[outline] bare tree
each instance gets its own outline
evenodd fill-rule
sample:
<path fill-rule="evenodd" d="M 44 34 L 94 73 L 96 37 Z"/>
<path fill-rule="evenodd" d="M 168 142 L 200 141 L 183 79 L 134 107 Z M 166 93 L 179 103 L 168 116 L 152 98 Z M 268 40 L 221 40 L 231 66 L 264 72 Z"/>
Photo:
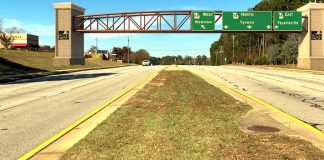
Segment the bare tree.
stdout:
<path fill-rule="evenodd" d="M 1 33 L 0 36 L 0 42 L 4 47 L 6 49 L 12 44 L 13 40 L 13 39 L 12 35 L 7 34 L 5 33 Z"/>
<path fill-rule="evenodd" d="M 88 51 L 88 52 L 95 53 L 96 53 L 98 48 L 95 46 L 91 46 L 89 50 Z"/>
<path fill-rule="evenodd" d="M 5 32 L 9 34 L 19 33 L 23 33 L 27 32 L 23 29 L 15 26 L 8 28 L 5 29 Z"/>

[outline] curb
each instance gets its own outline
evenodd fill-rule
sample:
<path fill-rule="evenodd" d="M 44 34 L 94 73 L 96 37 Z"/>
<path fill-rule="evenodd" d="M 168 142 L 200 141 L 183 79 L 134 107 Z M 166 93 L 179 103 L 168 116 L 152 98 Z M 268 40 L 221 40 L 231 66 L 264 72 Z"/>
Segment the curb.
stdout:
<path fill-rule="evenodd" d="M 270 69 L 276 70 L 289 71 L 293 72 L 306 73 L 316 74 L 320 75 L 324 75 L 324 71 L 318 70 L 301 69 L 299 68 L 284 68 L 269 66 L 264 66 L 258 65 L 260 66 L 255 66 L 251 65 L 253 66 L 241 65 L 228 65 L 230 66 L 241 67 L 256 68 L 269 70 Z"/>

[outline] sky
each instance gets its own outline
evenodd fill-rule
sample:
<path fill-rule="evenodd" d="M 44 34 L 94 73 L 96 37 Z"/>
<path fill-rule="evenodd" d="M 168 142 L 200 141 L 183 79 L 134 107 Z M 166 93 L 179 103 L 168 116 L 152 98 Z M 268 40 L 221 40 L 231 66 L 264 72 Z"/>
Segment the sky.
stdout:
<path fill-rule="evenodd" d="M 85 14 L 93 14 L 119 12 L 132 11 L 167 10 L 211 10 L 234 11 L 243 11 L 252 7 L 262 0 L 71 0 L 73 1 L 59 0 L 1 0 L 0 19 L 2 19 L 4 28 L 14 26 L 22 28 L 27 31 L 27 33 L 38 35 L 40 40 L 40 45 L 47 45 L 54 46 L 55 24 L 53 3 L 62 2 L 72 2 L 86 9 Z M 88 50 L 92 45 L 96 45 L 96 38 L 98 38 L 98 48 L 104 50 L 110 50 L 114 47 L 118 47 L 127 46 L 127 37 L 130 36 L 130 46 L 134 52 L 135 51 L 141 49 L 145 49 L 149 52 L 151 56 L 155 56 L 160 57 L 168 55 L 188 55 L 192 56 L 203 55 L 209 56 L 209 50 L 211 43 L 219 39 L 220 34 L 197 34 L 199 33 L 191 34 L 159 34 L 155 33 L 147 34 L 140 33 L 134 34 L 109 34 L 85 34 L 85 50 Z"/>

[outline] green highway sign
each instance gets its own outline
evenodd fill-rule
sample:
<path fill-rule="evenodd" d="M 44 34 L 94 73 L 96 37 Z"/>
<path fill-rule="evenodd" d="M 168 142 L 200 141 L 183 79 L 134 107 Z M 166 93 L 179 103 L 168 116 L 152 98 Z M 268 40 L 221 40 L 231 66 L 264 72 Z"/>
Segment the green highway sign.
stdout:
<path fill-rule="evenodd" d="M 277 31 L 301 31 L 302 29 L 302 13 L 297 11 L 275 11 L 274 14 L 274 30 Z"/>
<path fill-rule="evenodd" d="M 215 12 L 213 11 L 192 11 L 191 14 L 191 29 L 194 31 L 214 31 L 215 29 Z"/>
<path fill-rule="evenodd" d="M 229 11 L 224 11 L 223 14 L 223 30 L 226 31 L 272 31 L 272 12 L 270 11 L 250 11 L 252 12 L 246 11 L 241 12 Z"/>

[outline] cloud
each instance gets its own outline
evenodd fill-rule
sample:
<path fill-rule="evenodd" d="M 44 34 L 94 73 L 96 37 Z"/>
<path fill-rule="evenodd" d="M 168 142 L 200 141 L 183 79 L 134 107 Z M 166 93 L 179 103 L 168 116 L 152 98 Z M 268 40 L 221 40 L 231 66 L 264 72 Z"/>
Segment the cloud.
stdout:
<path fill-rule="evenodd" d="M 55 26 L 53 25 L 48 25 L 33 23 L 26 23 L 19 21 L 15 19 L 10 19 L 4 18 L 3 21 L 3 27 L 5 28 L 14 27 L 18 27 L 24 29 L 27 33 L 34 34 L 40 36 L 54 36 L 55 34 Z"/>

